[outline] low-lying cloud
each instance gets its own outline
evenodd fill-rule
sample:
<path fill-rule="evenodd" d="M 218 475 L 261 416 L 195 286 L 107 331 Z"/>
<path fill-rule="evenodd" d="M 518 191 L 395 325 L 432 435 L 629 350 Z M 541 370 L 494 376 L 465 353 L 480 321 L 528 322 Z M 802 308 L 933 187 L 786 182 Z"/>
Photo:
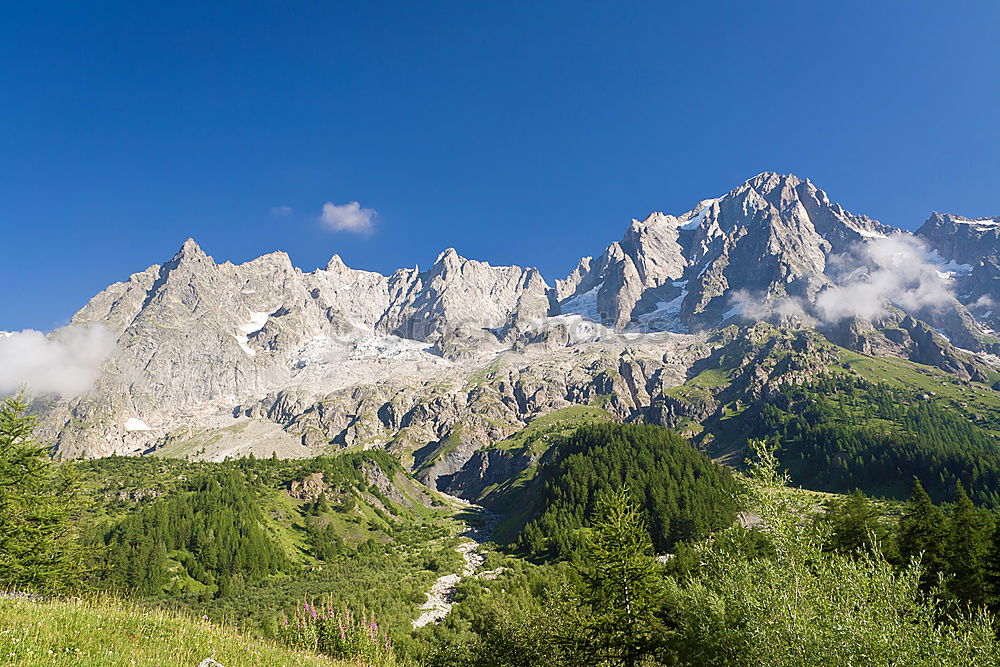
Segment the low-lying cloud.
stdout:
<path fill-rule="evenodd" d="M 821 292 L 816 299 L 816 310 L 825 321 L 836 322 L 848 317 L 857 316 L 869 320 L 885 314 L 887 303 L 891 302 L 906 311 L 913 312 L 929 309 L 938 309 L 954 299 L 950 285 L 941 274 L 939 267 L 930 262 L 928 249 L 920 239 L 910 235 L 897 234 L 887 238 L 876 239 L 858 248 L 852 256 L 841 256 L 833 260 L 835 272 L 839 274 L 838 284 Z"/>
<path fill-rule="evenodd" d="M 73 398 L 92 388 L 103 363 L 115 348 L 114 338 L 106 328 L 100 325 L 84 326 L 71 325 L 47 335 L 39 331 L 29 330 L 0 335 L 0 395 L 14 394 L 22 389 L 33 395 L 54 393 L 66 398 Z"/>
<path fill-rule="evenodd" d="M 326 202 L 323 206 L 320 222 L 325 227 L 334 231 L 344 231 L 365 234 L 371 233 L 374 227 L 374 222 L 377 212 L 373 209 L 361 207 L 358 201 L 353 201 L 342 205 L 336 205 L 331 202 Z"/>
<path fill-rule="evenodd" d="M 829 257 L 827 272 L 836 283 L 822 290 L 811 305 L 795 297 L 777 298 L 756 296 L 744 291 L 735 291 L 732 302 L 745 318 L 762 319 L 774 315 L 796 317 L 808 323 L 819 321 L 834 324 L 850 316 L 871 320 L 887 314 L 887 305 L 891 303 L 908 312 L 939 309 L 955 299 L 951 285 L 938 264 L 933 263 L 929 250 L 919 238 L 906 234 L 897 234 L 890 237 L 878 238 L 855 247 L 854 252 Z"/>
<path fill-rule="evenodd" d="M 747 290 L 735 290 L 732 294 L 730 301 L 742 317 L 752 320 L 759 320 L 766 319 L 775 315 L 782 317 L 796 318 L 809 326 L 815 325 L 816 321 L 807 311 L 801 300 L 789 297 L 776 298 L 752 293 Z"/>
<path fill-rule="evenodd" d="M 976 301 L 969 305 L 969 309 L 993 309 L 997 308 L 997 302 L 990 296 L 983 293 Z"/>

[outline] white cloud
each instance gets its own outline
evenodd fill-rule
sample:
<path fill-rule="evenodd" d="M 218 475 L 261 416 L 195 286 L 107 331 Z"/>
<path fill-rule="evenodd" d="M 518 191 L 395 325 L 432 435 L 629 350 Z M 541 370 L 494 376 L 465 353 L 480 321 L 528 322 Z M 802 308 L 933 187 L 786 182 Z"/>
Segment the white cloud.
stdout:
<path fill-rule="evenodd" d="M 821 317 L 828 322 L 836 322 L 850 316 L 872 319 L 885 313 L 885 305 L 890 302 L 909 312 L 940 308 L 954 298 L 949 282 L 929 259 L 928 249 L 918 238 L 907 234 L 897 234 L 890 237 L 876 239 L 858 248 L 852 256 L 836 258 L 834 268 L 841 274 L 837 285 L 823 291 L 816 299 L 816 307 Z"/>
<path fill-rule="evenodd" d="M 40 331 L 26 330 L 0 337 L 0 395 L 15 393 L 23 388 L 32 394 L 56 393 L 68 399 L 88 391 L 97 379 L 101 365 L 115 347 L 115 342 L 110 332 L 102 325 L 86 326 L 70 325 L 47 336 Z"/>
<path fill-rule="evenodd" d="M 726 315 L 738 314 L 747 319 L 754 320 L 767 319 L 775 315 L 784 318 L 796 319 L 809 326 L 814 326 L 816 322 L 809 313 L 801 300 L 793 297 L 775 297 L 768 295 L 739 289 L 734 290 L 729 300 L 730 308 Z"/>
<path fill-rule="evenodd" d="M 886 314 L 886 305 L 893 303 L 905 311 L 915 313 L 939 308 L 954 300 L 951 282 L 920 239 L 910 234 L 898 234 L 885 238 L 876 238 L 858 245 L 850 254 L 831 256 L 828 261 L 828 271 L 835 283 L 818 294 L 812 307 L 801 299 L 793 297 L 777 297 L 740 290 L 733 291 L 729 304 L 748 319 L 766 319 L 776 315 L 796 318 L 808 324 L 813 323 L 813 315 L 831 325 L 851 316 L 871 320 Z"/>
<path fill-rule="evenodd" d="M 334 231 L 344 231 L 365 234 L 371 233 L 374 226 L 374 220 L 377 214 L 374 209 L 362 208 L 357 200 L 343 205 L 336 205 L 331 202 L 326 202 L 323 206 L 320 222 L 324 226 Z"/>
<path fill-rule="evenodd" d="M 272 207 L 270 210 L 271 215 L 275 217 L 287 217 L 293 213 L 293 209 L 288 206 L 278 206 L 276 207 Z"/>
<path fill-rule="evenodd" d="M 984 294 L 979 297 L 976 301 L 969 305 L 969 309 L 995 309 L 997 305 L 996 301 L 991 296 Z"/>

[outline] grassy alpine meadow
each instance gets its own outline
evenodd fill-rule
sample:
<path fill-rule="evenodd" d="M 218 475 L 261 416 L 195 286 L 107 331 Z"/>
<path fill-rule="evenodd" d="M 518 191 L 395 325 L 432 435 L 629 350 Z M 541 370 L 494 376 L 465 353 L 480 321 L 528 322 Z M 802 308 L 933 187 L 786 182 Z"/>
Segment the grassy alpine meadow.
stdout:
<path fill-rule="evenodd" d="M 207 657 L 227 667 L 348 666 L 356 663 L 337 661 L 291 649 L 285 646 L 255 638 L 231 627 L 212 623 L 196 616 L 174 613 L 107 597 L 39 600 L 16 596 L 0 598 L 0 664 L 74 666 L 87 667 L 200 665 Z"/>

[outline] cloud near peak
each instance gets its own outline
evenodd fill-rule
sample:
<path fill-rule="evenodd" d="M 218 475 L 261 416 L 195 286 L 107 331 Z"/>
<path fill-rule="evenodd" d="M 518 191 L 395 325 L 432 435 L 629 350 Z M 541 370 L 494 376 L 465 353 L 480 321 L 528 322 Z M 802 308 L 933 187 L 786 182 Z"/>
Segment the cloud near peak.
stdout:
<path fill-rule="evenodd" d="M 374 221 L 377 213 L 374 209 L 362 208 L 358 201 L 352 201 L 342 205 L 337 205 L 328 201 L 323 206 L 320 222 L 323 226 L 333 231 L 343 231 L 364 234 L 370 234 L 374 228 Z"/>
<path fill-rule="evenodd" d="M 0 396 L 15 393 L 23 388 L 31 395 L 55 393 L 67 398 L 72 398 L 89 390 L 97 379 L 102 364 L 115 348 L 115 339 L 103 325 L 86 326 L 70 325 L 49 335 L 33 330 L 25 330 L 0 336 Z"/>
<path fill-rule="evenodd" d="M 911 235 L 897 234 L 887 238 L 877 239 L 856 250 L 854 257 L 840 257 L 836 259 L 841 273 L 840 283 L 818 294 L 816 306 L 823 319 L 829 322 L 836 322 L 847 317 L 858 316 L 869 320 L 885 314 L 885 304 L 891 302 L 909 312 L 940 308 L 954 298 L 951 288 L 937 267 L 930 261 L 928 249 L 920 239 Z"/>
<path fill-rule="evenodd" d="M 741 290 L 734 291 L 731 302 L 746 319 L 764 319 L 774 315 L 793 316 L 810 324 L 818 321 L 833 325 L 850 316 L 870 320 L 886 315 L 888 304 L 894 304 L 908 312 L 934 311 L 954 300 L 952 286 L 925 244 L 912 234 L 901 233 L 857 245 L 849 254 L 831 256 L 828 260 L 828 273 L 834 282 L 818 294 L 812 304 L 795 297 L 772 297 Z"/>

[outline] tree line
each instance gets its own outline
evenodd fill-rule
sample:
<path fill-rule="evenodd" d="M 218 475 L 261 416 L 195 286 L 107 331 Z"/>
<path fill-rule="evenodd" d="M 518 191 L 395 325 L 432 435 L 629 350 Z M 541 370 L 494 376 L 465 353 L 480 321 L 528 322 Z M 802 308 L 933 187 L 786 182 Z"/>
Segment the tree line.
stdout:
<path fill-rule="evenodd" d="M 796 483 L 811 489 L 843 493 L 858 488 L 869 494 L 902 499 L 908 494 L 908 481 L 919 476 L 928 494 L 937 501 L 949 498 L 959 482 L 976 505 L 1000 508 L 1000 443 L 994 435 L 934 401 L 918 398 L 881 384 L 850 376 L 826 376 L 804 386 L 783 385 L 771 400 L 753 409 L 751 436 L 765 438 L 777 446 L 780 459 Z"/>
<path fill-rule="evenodd" d="M 538 514 L 526 524 L 518 541 L 533 556 L 547 558 L 569 558 L 582 547 L 580 529 L 587 526 L 602 496 L 624 485 L 628 486 L 637 502 L 655 547 L 664 552 L 678 541 L 698 539 L 732 524 L 737 514 L 739 486 L 729 470 L 717 465 L 675 433 L 656 426 L 608 423 L 584 426 L 557 442 L 537 474 L 544 480 Z"/>

